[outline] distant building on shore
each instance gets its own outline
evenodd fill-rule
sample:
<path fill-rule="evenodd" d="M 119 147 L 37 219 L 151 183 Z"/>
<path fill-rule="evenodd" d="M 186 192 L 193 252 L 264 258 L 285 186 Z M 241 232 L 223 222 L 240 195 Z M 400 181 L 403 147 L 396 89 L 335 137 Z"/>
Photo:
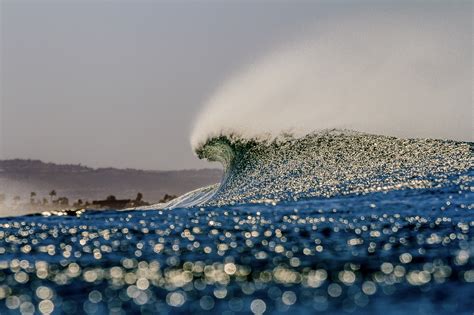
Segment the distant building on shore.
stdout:
<path fill-rule="evenodd" d="M 132 201 L 131 199 L 116 199 L 116 197 L 112 195 L 103 200 L 95 200 L 92 202 L 92 206 L 95 207 L 102 208 L 119 209 L 123 209 L 128 207 L 131 205 Z"/>
<path fill-rule="evenodd" d="M 136 199 L 132 200 L 133 199 L 118 199 L 113 195 L 108 196 L 105 200 L 94 200 L 92 203 L 92 207 L 95 207 L 103 209 L 122 209 L 131 207 L 135 207 L 149 205 L 149 203 L 143 201 L 143 195 L 140 193 L 138 193 Z M 166 194 L 165 197 L 172 197 Z"/>

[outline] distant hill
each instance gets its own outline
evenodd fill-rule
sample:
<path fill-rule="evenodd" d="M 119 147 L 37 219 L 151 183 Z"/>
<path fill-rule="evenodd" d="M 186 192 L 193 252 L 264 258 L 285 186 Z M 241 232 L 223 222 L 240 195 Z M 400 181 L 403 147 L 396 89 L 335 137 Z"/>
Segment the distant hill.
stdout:
<path fill-rule="evenodd" d="M 222 174 L 222 170 L 216 169 L 184 170 L 168 171 L 151 171 L 132 169 L 100 168 L 96 169 L 80 165 L 45 163 L 38 160 L 12 159 L 14 160 L 0 160 L 0 194 L 6 194 L 7 202 L 17 195 L 23 200 L 29 200 L 30 192 L 35 192 L 38 199 L 49 198 L 48 193 L 54 189 L 58 196 L 66 196 L 71 202 L 78 199 L 87 200 L 100 199 L 112 194 L 120 198 L 134 198 L 139 191 L 144 195 L 144 201 L 155 202 L 159 200 L 166 194 L 178 195 L 203 186 L 219 182 Z"/>

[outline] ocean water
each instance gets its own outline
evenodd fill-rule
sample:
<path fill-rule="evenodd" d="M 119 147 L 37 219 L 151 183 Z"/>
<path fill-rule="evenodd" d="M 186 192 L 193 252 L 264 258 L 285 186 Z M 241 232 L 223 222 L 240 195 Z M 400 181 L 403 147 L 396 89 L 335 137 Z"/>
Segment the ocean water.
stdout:
<path fill-rule="evenodd" d="M 226 170 L 222 183 L 189 193 L 168 204 L 124 211 L 86 211 L 76 215 L 8 217 L 0 219 L 0 314 L 205 314 L 474 314 L 474 208 L 472 154 L 472 143 L 434 140 L 410 140 L 342 131 L 330 131 L 295 139 L 288 135 L 272 141 L 224 136 L 211 139 L 195 150 L 200 157 L 222 162 Z"/>

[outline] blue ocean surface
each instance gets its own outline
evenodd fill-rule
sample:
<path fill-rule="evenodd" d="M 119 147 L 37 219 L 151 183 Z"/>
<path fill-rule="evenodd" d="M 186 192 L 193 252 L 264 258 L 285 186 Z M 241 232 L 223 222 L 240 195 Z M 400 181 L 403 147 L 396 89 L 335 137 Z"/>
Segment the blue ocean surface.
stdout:
<path fill-rule="evenodd" d="M 71 216 L 27 216 L 0 218 L 0 314 L 339 314 L 474 314 L 474 206 L 472 156 L 469 146 L 450 146 L 450 150 L 459 149 L 452 157 L 438 156 L 424 164 L 425 154 L 394 156 L 384 148 L 383 155 L 391 158 L 367 167 L 365 173 L 348 169 L 337 174 L 337 184 L 331 176 L 336 172 L 316 173 L 325 181 L 308 186 L 303 185 L 314 171 L 295 164 L 304 150 L 284 149 L 285 160 L 258 149 L 265 156 L 256 158 L 246 151 L 239 156 L 220 145 L 217 152 L 231 155 L 223 183 L 197 205 L 185 207 L 183 201 L 157 209 L 118 211 L 87 211 Z M 338 156 L 334 167 L 358 166 L 351 152 L 350 157 Z M 330 161 L 314 157 L 313 162 L 330 167 Z M 371 152 L 370 145 L 364 142 L 364 152 Z M 281 166 L 292 165 L 282 174 Z M 366 153 L 359 156 L 365 166 Z M 269 178 L 277 169 L 280 175 Z M 413 165 L 426 165 L 422 168 L 415 169 Z M 392 169 L 393 160 L 399 167 Z M 332 186 L 320 186 L 332 181 Z M 434 172 L 430 165 L 441 171 Z M 264 159 L 262 166 L 256 161 Z"/>

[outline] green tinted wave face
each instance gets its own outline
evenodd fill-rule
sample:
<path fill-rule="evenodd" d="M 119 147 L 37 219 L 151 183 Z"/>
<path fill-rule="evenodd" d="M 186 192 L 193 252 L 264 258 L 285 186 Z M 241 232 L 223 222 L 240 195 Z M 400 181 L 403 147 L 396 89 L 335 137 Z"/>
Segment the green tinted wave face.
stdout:
<path fill-rule="evenodd" d="M 332 130 L 319 133 L 314 133 L 301 138 L 295 138 L 290 135 L 286 135 L 275 140 L 242 139 L 235 136 L 222 136 L 211 139 L 197 150 L 198 157 L 221 162 L 227 171 L 218 192 L 208 203 L 218 205 L 248 202 L 277 201 L 313 197 L 326 197 L 356 193 L 364 193 L 409 188 L 426 188 L 447 184 L 449 175 L 458 174 L 467 170 L 472 166 L 472 144 L 464 142 L 445 141 L 430 139 L 404 139 L 340 130 Z"/>

